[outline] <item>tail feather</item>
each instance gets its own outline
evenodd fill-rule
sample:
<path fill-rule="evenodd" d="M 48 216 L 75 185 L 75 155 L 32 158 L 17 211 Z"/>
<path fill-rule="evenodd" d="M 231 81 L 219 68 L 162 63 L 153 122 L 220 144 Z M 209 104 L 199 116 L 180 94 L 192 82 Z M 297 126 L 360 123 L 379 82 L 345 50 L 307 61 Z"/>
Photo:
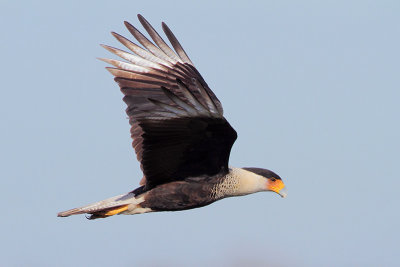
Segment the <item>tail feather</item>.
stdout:
<path fill-rule="evenodd" d="M 97 202 L 92 204 L 58 213 L 58 217 L 67 217 L 72 215 L 83 214 L 90 214 L 89 219 L 103 218 L 106 217 L 121 213 L 128 209 L 129 204 L 139 204 L 133 193 L 128 193 Z"/>
<path fill-rule="evenodd" d="M 127 204 L 128 205 L 123 205 L 111 208 L 106 209 L 96 212 L 93 213 L 88 216 L 87 215 L 87 219 L 91 220 L 100 218 L 104 218 L 118 214 L 119 214 L 127 210 L 129 205 Z"/>

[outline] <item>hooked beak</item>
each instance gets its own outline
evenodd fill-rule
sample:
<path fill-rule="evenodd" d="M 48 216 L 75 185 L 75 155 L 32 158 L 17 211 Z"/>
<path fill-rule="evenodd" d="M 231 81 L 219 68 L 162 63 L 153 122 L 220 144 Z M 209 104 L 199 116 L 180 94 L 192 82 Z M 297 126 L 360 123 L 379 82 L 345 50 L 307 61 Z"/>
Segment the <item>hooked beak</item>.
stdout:
<path fill-rule="evenodd" d="M 285 198 L 287 195 L 287 189 L 285 185 L 281 190 L 278 191 L 280 192 L 276 192 L 283 198 Z"/>
<path fill-rule="evenodd" d="M 277 180 L 273 182 L 271 181 L 270 180 L 267 184 L 267 190 L 272 191 L 278 194 L 282 197 L 285 198 L 287 195 L 287 190 L 282 180 Z"/>

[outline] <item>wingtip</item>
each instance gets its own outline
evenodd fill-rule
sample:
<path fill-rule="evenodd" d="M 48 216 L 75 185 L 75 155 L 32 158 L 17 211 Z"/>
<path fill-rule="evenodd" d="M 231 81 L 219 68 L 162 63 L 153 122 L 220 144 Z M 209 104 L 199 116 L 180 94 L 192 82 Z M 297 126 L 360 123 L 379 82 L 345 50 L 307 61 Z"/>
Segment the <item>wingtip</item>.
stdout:
<path fill-rule="evenodd" d="M 96 57 L 97 60 L 104 61 L 106 60 L 106 58 Z"/>
<path fill-rule="evenodd" d="M 130 22 L 126 21 L 124 21 L 124 25 L 129 29 L 129 27 L 134 27 Z"/>
<path fill-rule="evenodd" d="M 109 61 L 109 59 L 105 58 L 97 57 L 96 59 L 106 63 L 110 64 Z"/>
<path fill-rule="evenodd" d="M 107 66 L 107 67 L 104 68 L 115 77 L 116 76 L 117 76 L 116 70 L 118 70 L 112 67 Z"/>
<path fill-rule="evenodd" d="M 144 27 L 148 26 L 152 27 L 150 23 L 140 14 L 137 15 L 139 21 Z"/>
<path fill-rule="evenodd" d="M 116 54 L 112 51 L 115 51 L 115 48 L 108 45 L 102 44 L 100 44 L 100 46 L 110 52 Z"/>
<path fill-rule="evenodd" d="M 114 54 L 118 53 L 115 51 L 121 50 L 114 47 L 108 45 L 102 44 L 99 45 L 108 51 Z"/>
<path fill-rule="evenodd" d="M 168 26 L 165 22 L 162 22 L 161 24 L 164 31 L 167 29 L 168 30 L 170 30 Z"/>

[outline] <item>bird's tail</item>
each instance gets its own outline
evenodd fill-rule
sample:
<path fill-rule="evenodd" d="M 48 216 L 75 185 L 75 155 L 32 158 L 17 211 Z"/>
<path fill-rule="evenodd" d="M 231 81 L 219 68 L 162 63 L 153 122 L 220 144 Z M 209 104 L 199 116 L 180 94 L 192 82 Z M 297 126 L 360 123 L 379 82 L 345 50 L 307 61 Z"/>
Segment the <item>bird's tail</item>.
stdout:
<path fill-rule="evenodd" d="M 62 212 L 58 213 L 58 217 L 67 217 L 72 215 L 81 214 L 91 214 L 87 219 L 92 219 L 103 218 L 111 216 L 122 213 L 122 212 L 127 211 L 129 207 L 133 204 L 133 206 L 141 203 L 135 198 L 135 194 L 131 193 L 121 195 L 117 196 L 104 200 L 91 204 L 78 208 L 76 208 Z"/>

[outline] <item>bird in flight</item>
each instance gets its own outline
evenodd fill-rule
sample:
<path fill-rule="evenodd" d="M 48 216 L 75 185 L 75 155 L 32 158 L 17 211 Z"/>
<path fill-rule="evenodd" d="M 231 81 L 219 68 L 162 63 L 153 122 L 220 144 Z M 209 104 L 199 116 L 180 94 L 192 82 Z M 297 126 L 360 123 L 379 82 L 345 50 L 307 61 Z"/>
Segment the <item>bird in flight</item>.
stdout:
<path fill-rule="evenodd" d="M 140 186 L 133 191 L 85 206 L 58 213 L 59 218 L 77 214 L 89 214 L 88 219 L 104 218 L 118 214 L 128 215 L 162 211 L 177 211 L 202 207 L 227 197 L 241 196 L 262 191 L 273 191 L 284 197 L 286 196 L 284 183 L 276 173 L 266 169 L 250 167 L 246 168 L 236 168 L 228 165 L 231 148 L 237 137 L 237 133 L 223 116 L 222 105 L 193 64 L 172 32 L 164 22 L 162 28 L 174 50 L 168 45 L 143 16 L 139 14 L 138 19 L 153 41 L 153 43 L 130 23 L 124 22 L 127 28 L 141 46 L 116 33 L 111 32 L 115 38 L 132 52 L 128 52 L 106 45 L 102 46 L 125 61 L 100 58 L 112 66 L 106 68 L 114 77 L 124 95 L 123 100 L 127 105 L 126 113 L 129 117 L 133 146 L 144 175 L 140 182 Z"/>

